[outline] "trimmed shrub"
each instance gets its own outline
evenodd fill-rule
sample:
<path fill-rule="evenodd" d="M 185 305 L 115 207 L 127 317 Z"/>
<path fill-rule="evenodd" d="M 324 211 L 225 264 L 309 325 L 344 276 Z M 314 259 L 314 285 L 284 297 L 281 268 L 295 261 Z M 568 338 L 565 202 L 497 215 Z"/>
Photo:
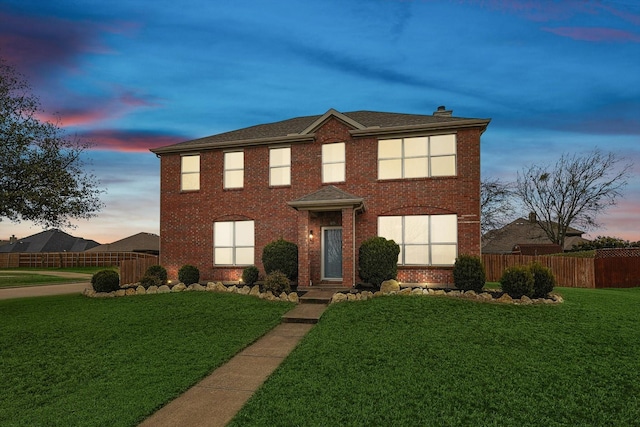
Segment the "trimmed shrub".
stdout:
<path fill-rule="evenodd" d="M 179 282 L 181 282 L 188 286 L 188 285 L 200 282 L 199 281 L 200 277 L 199 269 L 192 265 L 187 264 L 181 267 L 178 272 L 178 276 Z"/>
<path fill-rule="evenodd" d="M 115 291 L 120 289 L 119 282 L 119 275 L 117 271 L 111 270 L 102 270 L 95 273 L 92 277 L 91 282 L 93 289 L 97 292 L 110 292 Z"/>
<path fill-rule="evenodd" d="M 285 274 L 277 270 L 273 271 L 266 276 L 263 286 L 263 291 L 270 291 L 276 296 L 280 295 L 283 292 L 291 292 L 290 280 L 288 278 Z"/>
<path fill-rule="evenodd" d="M 296 280 L 298 276 L 298 248 L 296 244 L 280 238 L 281 239 L 268 243 L 263 249 L 262 260 L 265 271 L 267 275 L 275 271 L 279 271 L 292 281 Z"/>
<path fill-rule="evenodd" d="M 147 289 L 151 286 L 155 286 L 159 287 L 163 285 L 164 283 L 160 278 L 155 275 L 153 275 L 147 274 L 140 279 L 140 285 Z"/>
<path fill-rule="evenodd" d="M 160 280 L 161 284 L 166 284 L 167 282 L 167 272 L 165 268 L 160 265 L 152 265 L 147 270 L 146 269 L 145 276 L 154 276 L 158 278 Z"/>
<path fill-rule="evenodd" d="M 532 294 L 534 298 L 545 298 L 553 289 L 555 285 L 555 278 L 552 272 L 549 268 L 545 267 L 538 263 L 535 262 L 529 266 L 529 267 L 534 279 L 534 285 L 533 294 Z"/>
<path fill-rule="evenodd" d="M 533 275 L 528 267 L 520 266 L 514 266 L 506 269 L 505 270 L 500 280 L 502 290 L 508 294 L 513 298 L 519 298 L 524 295 L 529 296 L 533 296 L 534 284 L 534 279 Z"/>
<path fill-rule="evenodd" d="M 485 270 L 480 258 L 475 256 L 465 255 L 460 255 L 456 260 L 454 265 L 453 272 L 454 283 L 457 288 L 463 291 L 472 290 L 476 292 L 481 292 L 485 284 L 486 278 Z"/>
<path fill-rule="evenodd" d="M 359 249 L 359 275 L 362 280 L 379 288 L 383 281 L 397 278 L 397 265 L 400 248 L 393 240 L 388 240 L 382 237 L 373 237 L 363 242 Z"/>
<path fill-rule="evenodd" d="M 258 280 L 259 276 L 259 271 L 257 267 L 255 266 L 248 266 L 243 269 L 242 280 L 246 285 L 251 286 Z"/>

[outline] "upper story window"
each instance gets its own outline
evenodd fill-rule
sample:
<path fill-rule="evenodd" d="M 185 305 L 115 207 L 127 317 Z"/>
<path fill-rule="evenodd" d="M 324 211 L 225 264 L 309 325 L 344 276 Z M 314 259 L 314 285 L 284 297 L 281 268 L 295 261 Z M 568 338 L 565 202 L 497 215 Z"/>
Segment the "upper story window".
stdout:
<path fill-rule="evenodd" d="M 322 183 L 341 182 L 345 182 L 345 143 L 322 144 Z"/>
<path fill-rule="evenodd" d="M 214 223 L 214 265 L 250 265 L 254 264 L 255 232 L 255 225 L 253 220 L 248 221 L 223 221 Z"/>
<path fill-rule="evenodd" d="M 190 191 L 199 190 L 200 186 L 200 155 L 185 155 L 181 157 L 181 191 Z"/>
<path fill-rule="evenodd" d="M 382 180 L 387 179 L 416 178 L 442 176 L 456 176 L 456 134 L 425 137 L 417 137 L 383 140 L 378 141 L 378 178 Z"/>
<path fill-rule="evenodd" d="M 224 189 L 243 188 L 244 176 L 244 151 L 235 151 L 233 152 L 224 152 Z"/>
<path fill-rule="evenodd" d="M 291 147 L 283 147 L 281 148 L 271 148 L 269 151 L 269 186 L 286 186 L 291 185 Z"/>
<path fill-rule="evenodd" d="M 398 259 L 398 265 L 453 265 L 457 256 L 457 215 L 422 215 L 400 216 L 378 216 L 378 235 L 395 241 L 400 247 L 400 253 Z"/>

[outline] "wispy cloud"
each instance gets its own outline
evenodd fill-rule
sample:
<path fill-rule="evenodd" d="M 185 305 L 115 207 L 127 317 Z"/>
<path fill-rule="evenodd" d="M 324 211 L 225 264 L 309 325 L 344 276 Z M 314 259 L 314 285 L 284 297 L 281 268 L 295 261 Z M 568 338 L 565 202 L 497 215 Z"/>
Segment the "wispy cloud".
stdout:
<path fill-rule="evenodd" d="M 555 28 L 545 27 L 541 29 L 563 37 L 568 37 L 576 40 L 594 42 L 640 42 L 640 34 L 634 33 L 627 31 L 609 28 L 593 27 L 559 27 Z"/>
<path fill-rule="evenodd" d="M 85 132 L 78 134 L 79 138 L 93 142 L 92 150 L 103 150 L 123 152 L 147 152 L 151 148 L 155 148 L 180 142 L 190 139 L 189 136 L 165 133 L 157 131 L 137 130 L 125 130 L 106 129 Z"/>

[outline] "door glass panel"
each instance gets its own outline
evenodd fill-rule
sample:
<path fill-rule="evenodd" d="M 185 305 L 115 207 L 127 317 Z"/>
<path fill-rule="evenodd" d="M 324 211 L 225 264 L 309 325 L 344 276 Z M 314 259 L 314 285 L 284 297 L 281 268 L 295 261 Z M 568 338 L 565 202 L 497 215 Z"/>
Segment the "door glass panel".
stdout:
<path fill-rule="evenodd" d="M 323 255 L 324 263 L 324 274 L 325 278 L 342 278 L 342 229 L 324 229 L 324 251 Z"/>

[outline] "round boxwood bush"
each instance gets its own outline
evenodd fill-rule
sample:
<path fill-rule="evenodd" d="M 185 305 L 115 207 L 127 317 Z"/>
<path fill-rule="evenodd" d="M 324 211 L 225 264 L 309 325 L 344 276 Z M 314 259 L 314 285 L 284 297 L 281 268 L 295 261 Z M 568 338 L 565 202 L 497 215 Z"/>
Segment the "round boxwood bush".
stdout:
<path fill-rule="evenodd" d="M 361 279 L 365 282 L 373 285 L 379 288 L 383 281 L 397 278 L 397 265 L 400 248 L 393 240 L 388 240 L 382 237 L 373 237 L 363 242 L 359 249 L 359 274 Z"/>
<path fill-rule="evenodd" d="M 456 260 L 454 264 L 453 273 L 454 283 L 457 288 L 463 291 L 473 290 L 473 291 L 478 292 L 482 291 L 486 280 L 486 276 L 484 267 L 479 257 L 467 255 L 461 255 Z"/>
<path fill-rule="evenodd" d="M 95 273 L 92 277 L 91 282 L 93 289 L 97 292 L 109 292 L 116 291 L 120 289 L 119 282 L 119 275 L 117 271 L 111 270 L 102 270 Z"/>
<path fill-rule="evenodd" d="M 188 264 L 181 267 L 178 272 L 178 278 L 180 282 L 186 285 L 190 285 L 199 282 L 200 278 L 199 268 Z"/>
<path fill-rule="evenodd" d="M 534 280 L 533 298 L 546 298 L 553 289 L 555 285 L 555 278 L 552 272 L 549 268 L 543 266 L 536 262 L 531 264 L 529 268 L 532 273 Z"/>
<path fill-rule="evenodd" d="M 286 275 L 277 270 L 273 271 L 266 276 L 263 286 L 263 291 L 270 291 L 276 296 L 280 295 L 283 292 L 291 293 L 290 281 Z"/>
<path fill-rule="evenodd" d="M 515 266 L 505 269 L 500 280 L 502 290 L 508 294 L 513 298 L 519 298 L 525 295 L 529 297 L 533 295 L 534 283 L 534 278 L 529 268 L 524 266 Z"/>
<path fill-rule="evenodd" d="M 259 276 L 259 271 L 257 267 L 255 266 L 248 266 L 243 269 L 242 280 L 246 285 L 251 286 L 258 280 Z"/>
<path fill-rule="evenodd" d="M 161 284 L 165 284 L 167 281 L 167 272 L 165 268 L 160 265 L 152 265 L 146 270 L 145 275 L 146 276 L 154 276 L 158 278 L 160 280 Z"/>
<path fill-rule="evenodd" d="M 140 285 L 147 289 L 152 286 L 156 286 L 159 287 L 163 285 L 164 284 L 160 278 L 154 275 L 147 274 L 140 279 Z"/>
<path fill-rule="evenodd" d="M 296 244 L 280 238 L 280 239 L 269 243 L 263 248 L 262 261 L 266 274 L 276 271 L 279 271 L 285 274 L 291 281 L 295 281 L 298 276 L 298 248 Z"/>

